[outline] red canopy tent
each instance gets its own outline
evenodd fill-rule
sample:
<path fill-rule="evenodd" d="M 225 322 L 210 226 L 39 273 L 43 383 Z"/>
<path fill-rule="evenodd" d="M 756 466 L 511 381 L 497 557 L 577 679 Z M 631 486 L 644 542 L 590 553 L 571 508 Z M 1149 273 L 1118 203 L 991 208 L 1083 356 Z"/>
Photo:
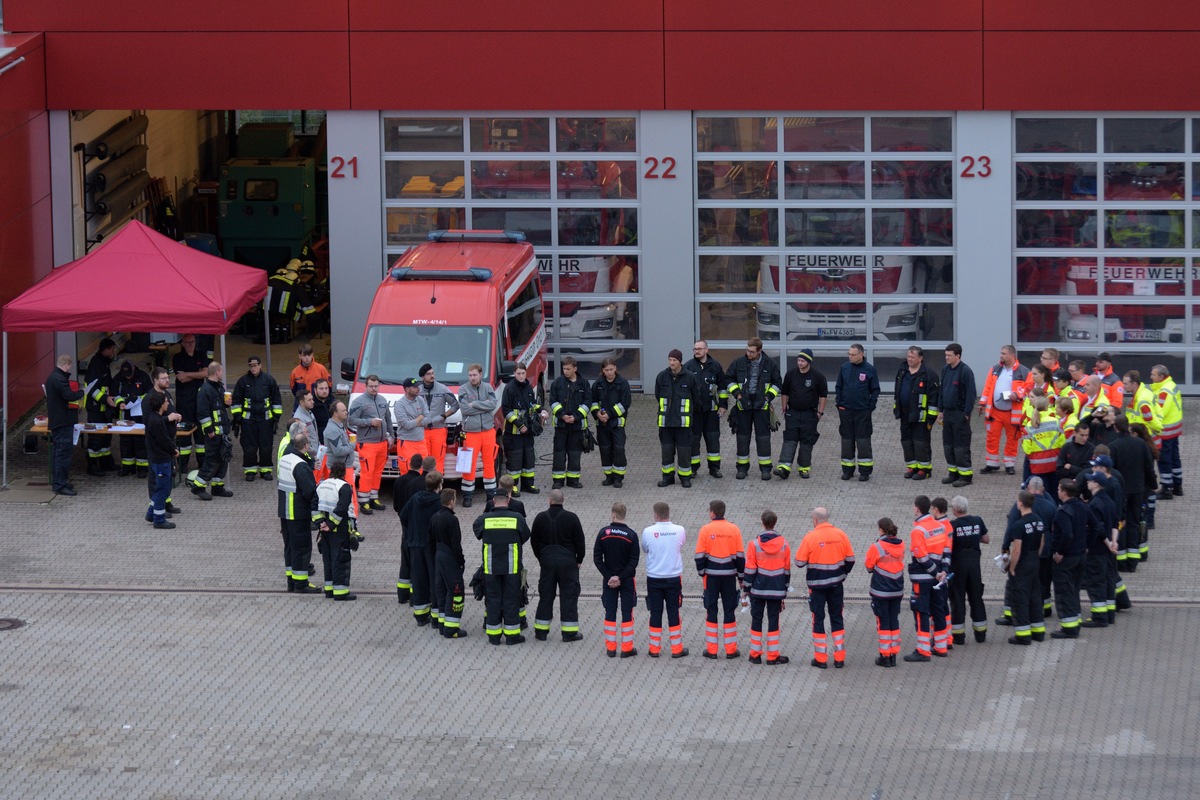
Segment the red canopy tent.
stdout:
<path fill-rule="evenodd" d="M 4 306 L 0 322 L 3 333 L 4 365 L 3 386 L 4 486 L 7 482 L 8 379 L 7 336 L 9 332 L 97 331 L 170 331 L 225 334 L 245 313 L 263 300 L 267 291 L 267 274 L 261 269 L 241 266 L 183 245 L 134 220 L 84 257 L 61 267 Z"/>

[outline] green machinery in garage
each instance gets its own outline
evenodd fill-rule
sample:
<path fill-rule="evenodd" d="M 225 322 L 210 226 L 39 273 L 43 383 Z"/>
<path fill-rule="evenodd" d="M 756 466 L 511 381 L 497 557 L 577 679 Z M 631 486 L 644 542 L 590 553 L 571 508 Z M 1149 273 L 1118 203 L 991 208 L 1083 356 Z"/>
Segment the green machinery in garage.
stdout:
<path fill-rule="evenodd" d="M 226 162 L 222 168 L 219 189 L 219 207 L 218 230 L 222 242 L 224 258 L 272 271 L 299 256 L 304 244 L 309 244 L 317 222 L 316 174 L 314 158 L 237 158 Z"/>

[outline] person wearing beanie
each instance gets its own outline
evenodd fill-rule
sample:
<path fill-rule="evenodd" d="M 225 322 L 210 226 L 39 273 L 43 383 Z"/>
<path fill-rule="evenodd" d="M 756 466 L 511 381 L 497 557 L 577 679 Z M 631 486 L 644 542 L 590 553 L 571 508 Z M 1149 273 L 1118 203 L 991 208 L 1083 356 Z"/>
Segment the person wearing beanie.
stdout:
<path fill-rule="evenodd" d="M 459 410 L 459 401 L 446 385 L 437 381 L 432 364 L 426 363 L 417 371 L 420 379 L 419 396 L 424 399 L 428 410 L 424 420 L 426 453 L 436 459 L 438 471 L 445 473 L 445 458 L 447 447 L 446 420 Z"/>
<path fill-rule="evenodd" d="M 694 374 L 683 369 L 681 351 L 673 348 L 668 354 L 668 367 L 659 373 L 655 382 L 655 396 L 658 404 L 657 423 L 662 456 L 662 477 L 657 486 L 662 487 L 674 484 L 677 471 L 682 487 L 687 488 L 691 487 L 692 470 L 691 449 L 693 416 L 700 402 L 699 380 Z"/>
<path fill-rule="evenodd" d="M 810 475 L 813 448 L 819 438 L 818 425 L 824 414 L 828 395 L 828 383 L 824 375 L 812 365 L 813 355 L 811 349 L 804 348 L 797 356 L 795 366 L 787 371 L 781 387 L 781 402 L 785 425 L 784 438 L 779 461 L 774 473 L 781 479 L 787 479 L 791 472 L 793 459 L 796 460 L 798 476 L 806 480 Z"/>

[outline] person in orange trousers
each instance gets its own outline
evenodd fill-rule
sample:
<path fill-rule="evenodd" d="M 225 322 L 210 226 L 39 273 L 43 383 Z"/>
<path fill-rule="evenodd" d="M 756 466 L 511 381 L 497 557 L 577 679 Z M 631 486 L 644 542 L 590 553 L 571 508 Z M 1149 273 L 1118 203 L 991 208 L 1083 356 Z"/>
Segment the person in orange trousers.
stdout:
<path fill-rule="evenodd" d="M 482 381 L 483 367 L 478 363 L 468 366 L 468 383 L 460 388 L 458 402 L 462 417 L 462 430 L 465 438 L 464 446 L 472 450 L 473 454 L 470 470 L 462 474 L 463 505 L 468 508 L 473 504 L 476 470 L 476 462 L 482 457 L 483 482 L 486 499 L 495 497 L 497 487 L 496 460 L 498 445 L 495 428 L 497 411 L 501 405 L 492 386 Z"/>
<path fill-rule="evenodd" d="M 844 668 L 845 660 L 843 601 L 843 586 L 846 575 L 852 570 L 856 562 L 850 541 L 845 532 L 829 523 L 829 511 L 821 506 L 812 510 L 813 529 L 806 534 L 796 551 L 795 560 L 797 567 L 805 568 L 812 619 L 814 655 L 810 665 L 822 669 L 827 669 L 829 644 L 831 640 L 835 668 Z M 826 635 L 825 626 L 826 609 L 830 619 L 830 633 Z"/>
<path fill-rule="evenodd" d="M 742 535 L 738 527 L 725 519 L 726 505 L 722 500 L 712 500 L 709 505 L 710 522 L 701 527 L 698 535 L 695 553 L 695 564 L 704 584 L 704 604 L 706 611 L 706 647 L 704 658 L 718 659 L 719 643 L 723 645 L 727 659 L 739 658 L 736 612 L 738 605 L 738 583 L 742 582 L 745 559 Z M 718 628 L 718 604 L 722 605 L 723 619 Z"/>
<path fill-rule="evenodd" d="M 790 583 L 790 549 L 785 538 L 774 530 L 778 520 L 777 515 L 769 509 L 763 511 L 760 518 L 763 530 L 751 543 L 747 550 L 743 592 L 749 597 L 751 614 L 750 654 L 749 661 L 754 664 L 762 664 L 763 644 L 762 622 L 765 610 L 767 618 L 767 632 L 766 643 L 767 665 L 781 665 L 789 663 L 789 658 L 780 654 L 780 614 L 783 610 Z"/>
<path fill-rule="evenodd" d="M 985 465 L 981 473 L 995 473 L 1003 466 L 1007 474 L 1014 475 L 1023 416 L 1023 401 L 1030 370 L 1020 364 L 1013 346 L 1009 343 L 1001 348 L 999 363 L 989 370 L 979 401 L 980 413 L 986 420 Z M 1003 459 L 1000 452 L 1000 440 L 1002 435 L 1006 437 Z"/>
<path fill-rule="evenodd" d="M 395 437 L 391 405 L 386 398 L 379 396 L 380 378 L 376 375 L 369 375 L 365 380 L 366 391 L 352 402 L 349 409 L 348 426 L 357 434 L 357 448 L 360 464 L 360 475 L 358 489 L 358 499 L 362 509 L 380 510 L 384 507 L 378 499 L 383 470 L 388 457 L 389 449 L 394 445 Z"/>

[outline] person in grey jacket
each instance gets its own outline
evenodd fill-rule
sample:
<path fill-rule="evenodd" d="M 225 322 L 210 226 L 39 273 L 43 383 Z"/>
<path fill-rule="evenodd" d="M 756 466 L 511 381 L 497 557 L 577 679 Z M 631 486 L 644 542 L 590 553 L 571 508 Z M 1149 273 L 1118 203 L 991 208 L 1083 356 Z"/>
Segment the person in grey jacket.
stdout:
<path fill-rule="evenodd" d="M 475 455 L 469 472 L 464 472 L 462 477 L 463 507 L 469 507 L 473 504 L 476 470 L 475 465 L 477 457 L 482 456 L 483 468 L 483 483 L 486 496 L 489 500 L 495 496 L 497 483 L 496 466 L 496 456 L 498 448 L 495 426 L 496 413 L 499 407 L 499 400 L 492 385 L 482 381 L 483 370 L 481 364 L 471 364 L 468 368 L 468 383 L 460 388 L 458 401 L 462 417 L 462 430 L 465 436 L 464 446 L 471 449 Z"/>
<path fill-rule="evenodd" d="M 389 450 L 396 440 L 390 404 L 387 399 L 379 396 L 380 378 L 376 375 L 369 375 L 365 380 L 366 391 L 352 402 L 349 409 L 349 426 L 355 430 L 357 437 L 357 450 L 360 461 L 360 476 L 358 490 L 359 507 L 380 510 L 384 507 L 378 498 L 383 469 L 388 457 Z"/>
<path fill-rule="evenodd" d="M 308 444 L 307 451 L 310 457 L 315 459 L 319 442 L 316 420 L 313 414 L 314 398 L 311 390 L 300 390 L 295 393 L 296 407 L 292 417 L 303 422 L 307 430 L 308 436 Z"/>
<path fill-rule="evenodd" d="M 421 366 L 418 373 L 420 377 L 419 394 L 428 409 L 425 419 L 425 438 L 427 454 L 435 458 L 437 462 L 437 469 L 445 473 L 445 458 L 447 446 L 446 420 L 459 410 L 459 401 L 446 385 L 436 381 L 435 373 L 431 365 L 427 363 Z"/>
<path fill-rule="evenodd" d="M 419 454 L 423 457 L 429 455 L 426 445 L 425 434 L 425 422 L 428 418 L 429 412 L 425 399 L 420 396 L 420 382 L 413 378 L 403 380 L 405 394 L 395 401 L 394 407 L 397 424 L 397 455 L 400 462 L 407 463 L 413 454 Z"/>
<path fill-rule="evenodd" d="M 323 431 L 324 443 L 326 450 L 326 463 L 331 464 L 341 460 L 346 464 L 345 475 L 333 475 L 352 485 L 354 484 L 354 475 L 358 470 L 359 464 L 354 445 L 350 440 L 347 425 L 348 413 L 346 404 L 338 399 L 331 405 L 330 418 Z M 359 509 L 368 515 L 372 513 L 369 509 Z"/>

